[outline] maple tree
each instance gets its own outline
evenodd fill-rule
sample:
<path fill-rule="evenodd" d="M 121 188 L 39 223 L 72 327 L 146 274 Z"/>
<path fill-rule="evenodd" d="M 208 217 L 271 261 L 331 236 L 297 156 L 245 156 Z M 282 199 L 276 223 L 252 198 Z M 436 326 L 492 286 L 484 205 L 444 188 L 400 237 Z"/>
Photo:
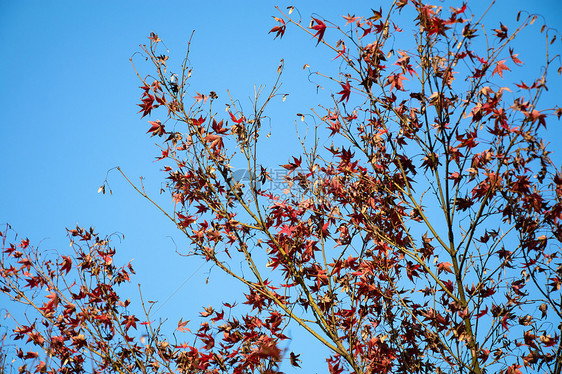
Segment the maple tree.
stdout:
<path fill-rule="evenodd" d="M 279 66 L 277 80 L 267 95 L 256 96 L 253 110 L 246 111 L 233 99 L 224 118 L 212 108 L 219 95 L 188 91 L 191 72 L 187 57 L 175 73 L 160 48 L 162 41 L 152 32 L 142 52 L 156 72 L 148 77 L 137 73 L 142 81 L 141 117 L 161 115 L 166 119 L 149 121 L 148 134 L 163 141 L 157 159 L 164 163 L 167 185 L 173 199 L 173 213 L 158 205 L 188 240 L 186 255 L 200 256 L 242 284 L 248 289 L 241 303 L 204 308 L 200 325 L 180 319 L 175 336 L 168 338 L 151 318 L 151 306 L 139 300 L 144 315 L 132 315 L 130 301 L 121 299 L 117 288 L 131 279 L 133 267 L 114 265 L 111 240 L 79 227 L 68 231 L 73 253 L 44 254 L 26 240 L 16 240 L 8 227 L 2 231 L 3 249 L 0 283 L 2 292 L 36 312 L 17 319 L 11 337 L 20 342 L 15 355 L 23 362 L 19 372 L 86 372 L 90 364 L 96 372 L 263 373 L 278 372 L 283 359 L 298 369 L 301 353 L 282 350 L 287 325 L 296 326 L 332 352 L 326 359 L 329 373 L 483 373 L 562 372 L 562 250 L 562 173 L 551 159 L 543 138 L 551 119 L 562 116 L 562 108 L 543 106 L 548 73 L 559 59 L 548 52 L 558 35 L 543 25 L 540 30 L 546 45 L 544 67 L 536 79 L 514 84 L 510 81 L 523 63 L 516 52 L 517 35 L 537 21 L 536 15 L 519 14 L 515 26 L 487 26 L 484 15 L 472 15 L 467 7 L 445 8 L 411 0 L 398 0 L 365 16 L 347 15 L 339 24 L 314 16 L 308 25 L 293 16 L 293 7 L 278 9 L 272 38 L 282 38 L 291 26 L 313 37 L 312 43 L 333 51 L 339 67 L 336 75 L 312 72 L 334 86 L 331 103 L 313 111 L 319 120 L 312 138 L 302 139 L 302 152 L 289 156 L 281 194 L 266 187 L 272 173 L 260 164 L 257 149 L 268 138 L 261 132 L 267 106 L 279 97 L 283 62 Z M 235 178 L 233 164 L 245 164 L 247 179 Z M 130 183 L 142 195 L 150 200 L 143 188 Z M 409 38 L 403 49 L 397 38 Z"/>

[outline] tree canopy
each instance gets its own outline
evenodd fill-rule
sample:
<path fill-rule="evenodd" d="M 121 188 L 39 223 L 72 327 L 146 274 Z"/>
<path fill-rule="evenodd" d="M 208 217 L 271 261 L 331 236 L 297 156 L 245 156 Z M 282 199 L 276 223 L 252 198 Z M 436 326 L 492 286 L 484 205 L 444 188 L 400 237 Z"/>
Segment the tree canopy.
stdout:
<path fill-rule="evenodd" d="M 325 368 L 331 373 L 483 373 L 562 372 L 562 251 L 562 173 L 552 158 L 547 129 L 562 115 L 562 109 L 549 101 L 549 80 L 560 74 L 559 35 L 535 15 L 520 12 L 515 22 L 486 20 L 487 9 L 475 14 L 466 3 L 452 8 L 413 0 L 395 0 L 367 14 L 328 20 L 316 15 L 306 18 L 295 7 L 277 8 L 270 33 L 275 40 L 294 32 L 312 39 L 309 47 L 331 51 L 325 72 L 305 64 L 311 84 L 328 92 L 327 99 L 308 111 L 297 114 L 295 132 L 301 150 L 285 155 L 286 163 L 272 169 L 261 163 L 274 130 L 268 116 L 268 107 L 290 95 L 282 89 L 285 61 L 280 61 L 273 85 L 257 88 L 251 108 L 221 91 L 192 92 L 189 41 L 185 58 L 178 64 L 155 31 L 131 62 L 141 82 L 140 116 L 148 118 L 147 134 L 159 142 L 156 158 L 165 174 L 162 191 L 173 198 L 170 206 L 160 205 L 119 167 L 115 171 L 172 222 L 185 239 L 178 250 L 180 255 L 198 257 L 243 286 L 246 291 L 237 300 L 207 307 L 199 314 L 174 322 L 174 334 L 152 317 L 154 303 L 121 298 L 119 288 L 134 276 L 133 266 L 115 264 L 113 239 L 81 226 L 67 230 L 72 250 L 46 254 L 26 239 L 18 239 L 8 226 L 2 231 L 3 247 L 0 288 L 12 301 L 29 307 L 23 317 L 11 312 L 15 326 L 4 340 L 15 339 L 15 346 L 3 344 L 4 367 L 16 356 L 22 372 L 88 372 L 127 373 L 269 373 L 299 369 L 303 353 L 286 349 L 288 326 L 329 351 Z M 535 30 L 538 51 L 545 54 L 541 68 L 527 73 L 517 37 L 527 29 Z M 107 179 L 98 192 L 112 191 Z M 226 110 L 218 104 L 227 95 Z"/>

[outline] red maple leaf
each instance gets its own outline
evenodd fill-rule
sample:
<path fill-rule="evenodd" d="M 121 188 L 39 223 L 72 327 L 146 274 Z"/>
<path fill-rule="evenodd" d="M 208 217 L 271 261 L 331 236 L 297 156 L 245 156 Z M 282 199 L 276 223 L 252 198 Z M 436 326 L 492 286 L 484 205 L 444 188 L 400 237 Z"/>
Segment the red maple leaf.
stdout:
<path fill-rule="evenodd" d="M 276 17 L 273 17 L 276 21 L 280 23 L 280 25 L 273 27 L 268 33 L 275 32 L 276 34 L 274 38 L 275 40 L 277 37 L 281 37 L 282 38 L 284 34 L 286 29 L 286 25 L 284 20 Z"/>
<path fill-rule="evenodd" d="M 494 30 L 496 36 L 502 41 L 502 40 L 507 38 L 508 36 L 507 31 L 508 31 L 507 27 L 500 22 L 500 29 L 493 29 L 493 32 Z"/>
<path fill-rule="evenodd" d="M 328 129 L 332 131 L 331 132 L 330 137 L 339 132 L 341 128 L 341 123 L 337 118 L 334 120 L 330 120 L 329 122 L 330 126 L 328 126 Z"/>
<path fill-rule="evenodd" d="M 509 48 L 509 52 L 512 59 L 514 63 L 518 65 L 522 65 L 524 63 L 517 57 L 518 55 L 519 54 L 514 54 L 514 52 L 512 48 Z"/>
<path fill-rule="evenodd" d="M 184 332 L 190 332 L 190 330 L 189 328 L 185 327 L 189 321 L 183 321 L 181 318 L 179 322 L 178 321 L 177 331 Z"/>
<path fill-rule="evenodd" d="M 202 102 L 206 103 L 208 96 L 201 94 L 197 92 L 195 93 L 198 95 L 194 96 L 194 100 L 195 98 L 197 102 L 204 101 Z"/>
<path fill-rule="evenodd" d="M 350 84 L 347 80 L 345 84 L 341 83 L 340 84 L 342 88 L 342 91 L 341 91 L 336 94 L 341 95 L 341 99 L 338 101 L 341 102 L 345 100 L 346 100 L 347 103 L 349 101 L 350 91 Z"/>
<path fill-rule="evenodd" d="M 216 120 L 213 119 L 212 128 L 217 134 L 226 134 L 228 131 L 228 129 L 223 127 L 223 123 L 222 119 L 221 121 L 217 123 Z"/>
<path fill-rule="evenodd" d="M 209 143 L 211 143 L 210 147 L 211 146 L 213 148 L 218 146 L 219 149 L 222 148 L 223 144 L 222 138 L 220 135 L 210 134 L 206 136 L 205 136 L 204 140 Z"/>
<path fill-rule="evenodd" d="M 310 28 L 316 30 L 317 32 L 314 36 L 318 38 L 317 46 L 321 41 L 322 41 L 327 25 L 322 21 L 318 19 L 314 18 L 312 18 L 311 24 Z M 314 22 L 316 22 L 316 25 L 314 25 Z"/>
<path fill-rule="evenodd" d="M 327 221 L 322 227 L 322 233 L 324 237 L 329 237 L 330 235 L 329 230 L 328 232 L 329 225 L 329 221 Z"/>
<path fill-rule="evenodd" d="M 451 273 L 453 273 L 452 268 L 451 270 L 452 264 L 448 262 L 442 262 L 437 265 L 438 269 L 438 273 L 440 273 L 443 271 Z"/>
<path fill-rule="evenodd" d="M 526 117 L 530 119 L 532 124 L 538 120 L 539 121 L 539 125 L 543 125 L 546 129 L 546 115 L 539 112 L 540 111 L 534 110 L 527 114 L 526 113 Z"/>
<path fill-rule="evenodd" d="M 162 150 L 162 155 L 160 157 L 156 157 L 156 161 L 159 161 L 164 159 L 170 156 L 169 155 L 170 149 L 168 145 L 168 148 L 166 150 Z"/>
<path fill-rule="evenodd" d="M 145 92 L 142 99 L 142 104 L 136 104 L 142 109 L 138 112 L 143 112 L 142 118 L 147 115 L 149 115 L 154 108 L 153 104 L 155 99 L 154 96 L 151 95 Z"/>
<path fill-rule="evenodd" d="M 505 64 L 506 60 L 502 60 L 496 63 L 496 67 L 493 72 L 492 74 L 492 78 L 497 72 L 499 74 L 502 79 L 503 77 L 503 71 L 506 70 L 511 71 Z"/>
<path fill-rule="evenodd" d="M 467 4 L 465 3 L 462 4 L 464 5 L 460 8 L 455 9 L 451 9 L 454 10 L 455 14 L 461 14 L 465 12 L 467 8 Z"/>
<path fill-rule="evenodd" d="M 129 316 L 124 316 L 124 320 L 120 323 L 125 326 L 125 330 L 129 330 L 132 326 L 135 330 L 137 328 L 136 326 L 136 322 L 140 320 L 133 315 L 127 315 Z"/>
<path fill-rule="evenodd" d="M 454 186 L 455 186 L 459 183 L 461 176 L 459 172 L 454 172 L 449 175 L 448 179 L 450 179 L 454 181 Z"/>
<path fill-rule="evenodd" d="M 72 267 L 72 260 L 70 257 L 66 256 L 62 256 L 63 261 L 61 262 L 60 267 L 61 274 L 65 270 L 67 275 L 70 271 Z"/>
<path fill-rule="evenodd" d="M 298 358 L 301 355 L 299 354 L 295 354 L 294 352 L 290 352 L 290 362 L 292 366 L 297 367 L 302 367 L 298 364 L 302 361 Z"/>
<path fill-rule="evenodd" d="M 243 115 L 240 119 L 236 119 L 236 118 L 230 111 L 229 114 L 231 118 L 234 122 L 238 124 L 242 123 L 244 118 Z"/>
<path fill-rule="evenodd" d="M 344 25 L 348 25 L 349 23 L 353 23 L 358 20 L 362 18 L 361 17 L 357 17 L 354 15 L 350 16 L 349 14 L 346 16 L 341 16 L 346 20 L 346 24 Z"/>
<path fill-rule="evenodd" d="M 298 168 L 301 164 L 302 163 L 302 159 L 300 156 L 298 159 L 294 157 L 293 158 L 293 163 L 290 162 L 289 164 L 279 165 L 282 167 L 290 171 L 291 172 Z"/>
<path fill-rule="evenodd" d="M 507 314 L 503 316 L 501 324 L 502 324 L 502 326 L 505 330 L 509 330 L 509 326 L 508 319 L 509 315 Z"/>
<path fill-rule="evenodd" d="M 164 125 L 158 120 L 156 121 L 147 121 L 152 125 L 151 128 L 146 132 L 148 133 L 152 133 L 151 137 L 156 135 L 161 136 L 165 133 L 165 125 Z"/>
<path fill-rule="evenodd" d="M 403 85 L 402 81 L 408 79 L 406 77 L 400 74 L 392 74 L 394 75 L 390 75 L 387 79 L 387 83 L 386 85 L 390 84 L 391 85 L 391 91 L 393 90 L 392 89 L 396 89 L 404 91 Z"/>
<path fill-rule="evenodd" d="M 345 55 L 346 51 L 346 47 L 344 44 L 343 47 L 341 50 L 338 50 L 338 55 L 332 60 L 335 60 L 339 58 L 340 57 L 346 56 Z"/>
<path fill-rule="evenodd" d="M 148 37 L 152 42 L 157 43 L 161 41 L 161 40 L 156 33 L 152 32 L 151 32 L 149 37 Z"/>
<path fill-rule="evenodd" d="M 477 318 L 481 318 L 482 317 L 488 313 L 488 308 L 486 305 L 486 308 L 481 310 L 476 316 Z"/>
<path fill-rule="evenodd" d="M 372 13 L 373 11 L 373 16 L 369 17 L 368 19 L 372 21 L 376 21 L 382 18 L 382 7 L 380 7 L 378 11 L 371 9 Z"/>

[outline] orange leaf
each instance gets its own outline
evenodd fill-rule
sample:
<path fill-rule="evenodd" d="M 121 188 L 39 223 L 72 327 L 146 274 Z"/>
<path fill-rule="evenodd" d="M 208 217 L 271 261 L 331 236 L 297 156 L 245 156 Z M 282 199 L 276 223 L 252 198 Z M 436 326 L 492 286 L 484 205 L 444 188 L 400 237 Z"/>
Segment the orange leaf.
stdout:
<path fill-rule="evenodd" d="M 183 321 L 181 318 L 180 321 L 179 320 L 177 330 L 181 332 L 192 332 L 188 329 L 190 328 L 185 327 L 189 321 Z"/>
<path fill-rule="evenodd" d="M 500 75 L 501 78 L 503 78 L 503 71 L 506 70 L 511 71 L 505 64 L 506 60 L 503 60 L 496 63 L 496 67 L 493 72 L 492 74 L 492 78 L 496 73 Z"/>

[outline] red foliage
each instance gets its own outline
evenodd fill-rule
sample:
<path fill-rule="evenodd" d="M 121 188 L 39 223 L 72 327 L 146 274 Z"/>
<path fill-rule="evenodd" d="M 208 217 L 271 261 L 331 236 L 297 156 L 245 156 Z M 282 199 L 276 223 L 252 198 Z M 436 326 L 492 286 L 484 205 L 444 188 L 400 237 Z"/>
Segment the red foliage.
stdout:
<path fill-rule="evenodd" d="M 284 363 L 300 368 L 300 353 L 283 351 L 286 326 L 298 328 L 331 351 L 326 360 L 329 373 L 421 373 L 561 371 L 560 333 L 562 289 L 562 180 L 542 137 L 554 116 L 561 117 L 562 109 L 544 106 L 541 100 L 547 91 L 547 73 L 555 59 L 551 59 L 531 85 L 508 81 L 524 67 L 514 51 L 518 33 L 536 20 L 531 16 L 521 21 L 511 35 L 504 24 L 493 30 L 469 12 L 467 6 L 448 8 L 403 0 L 364 17 L 347 15 L 339 25 L 327 23 L 346 40 L 329 41 L 326 22 L 314 17 L 308 28 L 282 12 L 271 32 L 281 39 L 291 25 L 323 42 L 336 56 L 339 70 L 333 74 L 319 74 L 335 84 L 324 112 L 314 111 L 318 124 L 312 137 L 301 141 L 305 152 L 290 156 L 277 172 L 261 167 L 258 150 L 268 137 L 260 136 L 266 106 L 278 95 L 279 79 L 264 101 L 256 97 L 253 112 L 244 112 L 233 99 L 225 119 L 210 109 L 217 93 L 184 95 L 189 89 L 189 70 L 170 77 L 162 67 L 168 58 L 157 53 L 160 40 L 155 33 L 142 51 L 155 66 L 157 77 L 143 79 L 140 113 L 151 116 L 161 106 L 167 119 L 150 121 L 149 133 L 162 139 L 158 160 L 166 161 L 166 185 L 174 201 L 174 213 L 168 216 L 191 243 L 186 255 L 198 255 L 248 288 L 239 306 L 228 304 L 204 309 L 195 328 L 181 319 L 173 329 L 184 338 L 167 339 L 146 311 L 142 317 L 132 313 L 130 302 L 119 297 L 117 286 L 130 281 L 131 266 L 117 267 L 109 240 L 81 227 L 69 231 L 73 252 L 46 258 L 26 240 L 11 244 L 5 231 L 0 279 L 3 293 L 35 309 L 36 318 L 20 319 L 13 331 L 17 358 L 37 372 L 85 372 L 92 365 L 97 372 L 268 373 L 279 371 Z M 418 47 L 397 51 L 392 34 L 407 29 Z M 249 165 L 242 178 L 236 175 L 231 164 Z M 477 51 L 477 43 L 488 43 L 484 58 Z M 484 40 L 482 29 L 494 32 L 493 41 Z M 504 74 L 510 58 L 514 74 Z M 163 125 L 169 120 L 176 124 L 169 132 Z"/>

